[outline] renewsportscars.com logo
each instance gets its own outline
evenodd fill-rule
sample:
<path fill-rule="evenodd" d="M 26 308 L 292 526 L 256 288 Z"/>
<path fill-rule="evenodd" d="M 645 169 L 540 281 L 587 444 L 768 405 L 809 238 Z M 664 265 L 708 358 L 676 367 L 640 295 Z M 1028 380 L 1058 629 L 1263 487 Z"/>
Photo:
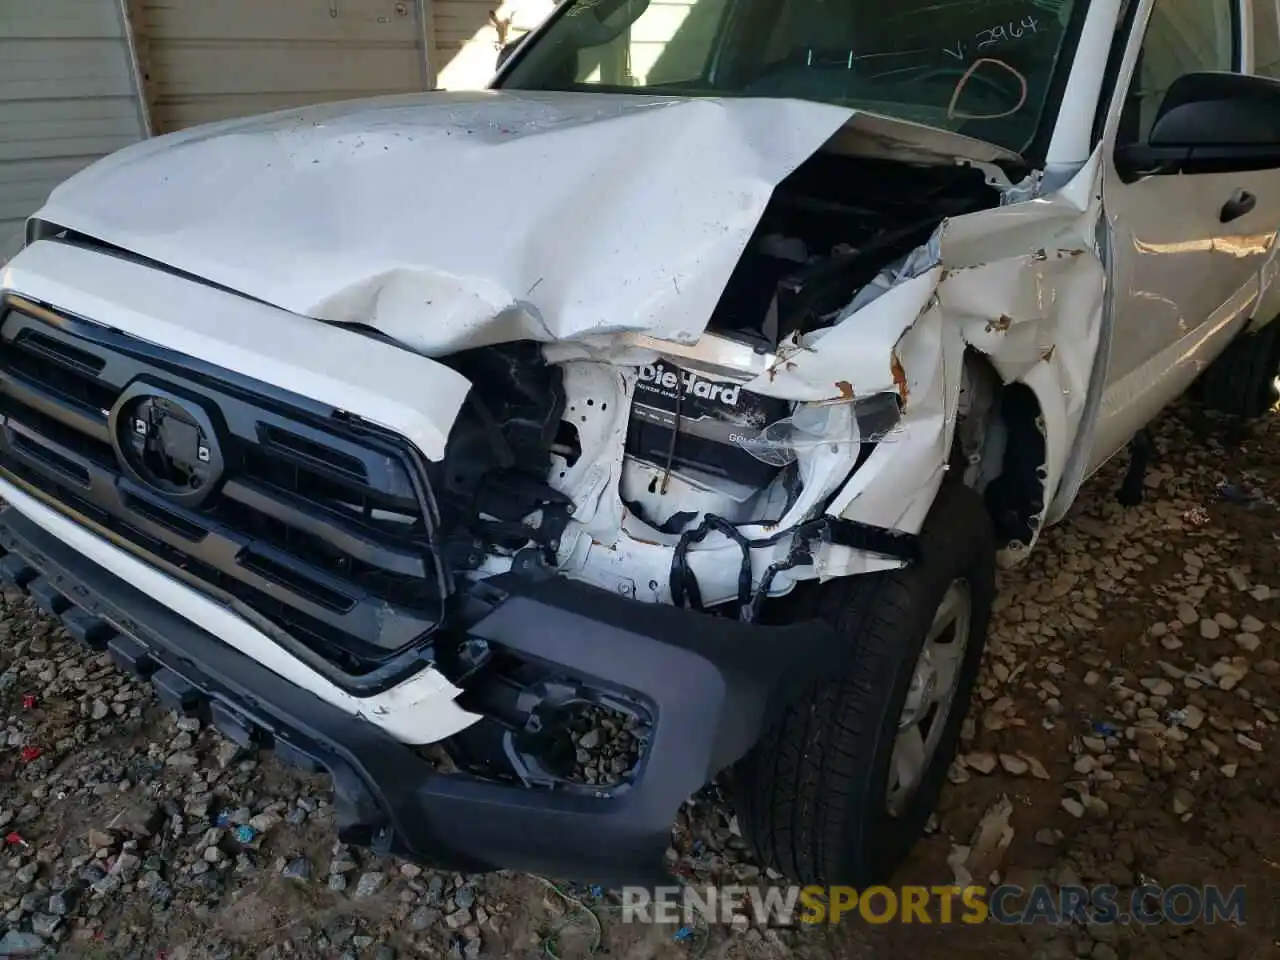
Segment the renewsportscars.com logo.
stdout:
<path fill-rule="evenodd" d="M 1245 888 L 1180 885 L 1165 887 L 1149 884 L 1122 893 L 1115 885 L 1057 887 L 1004 885 L 989 888 L 980 886 L 873 886 L 860 891 L 852 887 L 786 886 L 709 886 L 623 887 L 620 909 L 622 922 L 693 925 L 699 922 L 729 924 L 742 916 L 760 925 L 835 924 L 840 922 L 942 924 L 1064 924 L 1081 923 L 1137 925 L 1245 922 Z"/>

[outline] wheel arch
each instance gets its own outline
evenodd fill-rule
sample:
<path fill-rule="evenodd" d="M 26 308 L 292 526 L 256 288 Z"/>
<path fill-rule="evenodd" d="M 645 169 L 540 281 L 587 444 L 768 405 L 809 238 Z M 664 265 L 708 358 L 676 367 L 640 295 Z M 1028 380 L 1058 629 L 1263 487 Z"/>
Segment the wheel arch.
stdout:
<path fill-rule="evenodd" d="M 949 469 L 963 472 L 964 483 L 981 494 L 991 517 L 1005 562 L 1016 562 L 1027 554 L 1039 536 L 1052 495 L 1052 485 L 1061 474 L 1065 454 L 1065 413 L 1045 402 L 1048 384 L 1036 384 L 1034 374 L 1023 380 L 1004 382 L 991 361 L 979 351 L 967 347 L 964 356 L 957 419 L 949 459 Z"/>

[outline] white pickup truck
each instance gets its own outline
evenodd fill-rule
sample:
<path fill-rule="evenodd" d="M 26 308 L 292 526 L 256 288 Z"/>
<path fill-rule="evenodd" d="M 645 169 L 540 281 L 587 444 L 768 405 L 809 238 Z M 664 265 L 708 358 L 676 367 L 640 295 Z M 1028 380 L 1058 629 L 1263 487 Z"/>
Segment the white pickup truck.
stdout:
<path fill-rule="evenodd" d="M 945 779 L 986 635 L 997 563 L 1018 561 L 1069 508 L 1082 482 L 1196 380 L 1209 406 L 1253 416 L 1270 406 L 1280 352 L 1276 255 L 1280 213 L 1280 37 L 1276 0 L 690 0 L 568 0 L 506 56 L 491 89 L 333 104 L 201 127 L 124 149 L 65 182 L 29 222 L 25 246 L 0 274 L 0 572 L 83 639 L 150 680 L 166 703 L 207 718 L 230 737 L 332 772 L 344 838 L 458 869 L 519 868 L 607 883 L 659 875 L 678 805 L 721 773 L 732 781 L 742 825 L 763 862 L 802 882 L 864 882 L 890 873 L 921 830 Z"/>

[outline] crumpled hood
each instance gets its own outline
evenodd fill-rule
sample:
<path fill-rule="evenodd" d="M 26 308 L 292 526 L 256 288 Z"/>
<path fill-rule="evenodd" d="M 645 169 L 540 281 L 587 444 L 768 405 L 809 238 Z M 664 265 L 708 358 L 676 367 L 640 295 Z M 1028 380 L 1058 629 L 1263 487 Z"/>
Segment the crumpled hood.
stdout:
<path fill-rule="evenodd" d="M 293 312 L 329 321 L 367 324 L 428 355 L 521 338 L 544 341 L 626 330 L 688 343 L 698 339 L 776 184 L 850 122 L 853 110 L 790 100 L 695 100 L 624 95 L 505 92 L 468 92 L 402 96 L 324 105 L 203 127 L 136 145 L 90 167 L 55 190 L 38 217 Z M 977 143 L 940 131 L 870 116 L 869 137 L 944 147 Z"/>

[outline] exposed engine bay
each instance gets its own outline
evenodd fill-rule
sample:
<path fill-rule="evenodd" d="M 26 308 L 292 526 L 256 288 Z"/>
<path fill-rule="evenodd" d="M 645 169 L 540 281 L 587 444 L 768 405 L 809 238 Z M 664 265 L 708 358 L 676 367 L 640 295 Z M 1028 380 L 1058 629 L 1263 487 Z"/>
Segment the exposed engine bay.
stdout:
<path fill-rule="evenodd" d="M 818 152 L 777 187 L 712 316 L 709 329 L 771 351 L 790 336 L 830 324 L 856 293 L 885 267 L 927 241 L 942 220 L 999 203 L 998 193 L 986 184 L 982 171 L 970 166 L 912 165 L 899 162 Z"/>
<path fill-rule="evenodd" d="M 840 322 L 861 290 L 930 239 L 943 219 L 999 204 L 999 194 L 974 166 L 921 165 L 819 152 L 778 186 L 712 314 L 706 341 L 755 359 L 749 366 L 640 348 L 631 362 L 601 362 L 588 357 L 551 362 L 542 346 L 528 341 L 477 348 L 444 359 L 474 385 L 449 441 L 439 489 L 452 569 L 483 576 L 530 563 L 610 586 L 624 595 L 697 607 L 736 598 L 740 617 L 752 618 L 779 572 L 805 567 L 812 538 L 859 535 L 849 528 L 834 534 L 822 511 L 837 485 L 895 429 L 902 397 L 888 394 L 862 398 L 847 384 L 833 403 L 812 404 L 748 390 L 752 367 L 783 364 L 777 355 L 800 338 Z M 719 543 L 737 554 L 721 587 L 704 591 L 689 559 L 702 543 Z M 781 557 L 755 570 L 751 552 L 760 547 L 781 548 Z M 647 555 L 639 564 L 628 560 L 621 546 L 629 539 Z M 904 547 L 886 537 L 879 547 L 891 557 Z"/>

